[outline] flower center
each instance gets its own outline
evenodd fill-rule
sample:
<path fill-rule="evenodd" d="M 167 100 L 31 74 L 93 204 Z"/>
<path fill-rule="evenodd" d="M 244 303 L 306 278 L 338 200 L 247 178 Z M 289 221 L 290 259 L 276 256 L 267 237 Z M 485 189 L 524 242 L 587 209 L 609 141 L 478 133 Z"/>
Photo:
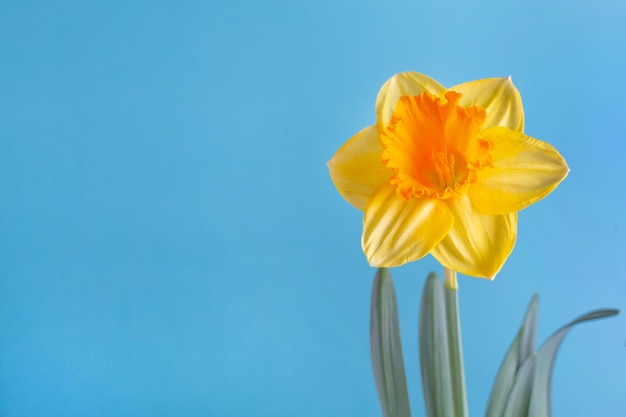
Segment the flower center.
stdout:
<path fill-rule="evenodd" d="M 413 196 L 446 199 L 464 192 L 476 179 L 476 172 L 486 166 L 492 166 L 491 150 L 493 146 L 491 141 L 479 138 L 486 115 L 485 109 L 475 106 L 464 108 L 457 104 L 461 96 L 459 92 L 447 91 L 443 98 L 433 96 L 425 92 L 417 96 L 403 96 L 399 99 L 389 124 L 380 134 L 383 147 L 382 162 L 397 173 L 389 180 L 391 184 L 396 186 L 398 194 L 408 201 Z"/>

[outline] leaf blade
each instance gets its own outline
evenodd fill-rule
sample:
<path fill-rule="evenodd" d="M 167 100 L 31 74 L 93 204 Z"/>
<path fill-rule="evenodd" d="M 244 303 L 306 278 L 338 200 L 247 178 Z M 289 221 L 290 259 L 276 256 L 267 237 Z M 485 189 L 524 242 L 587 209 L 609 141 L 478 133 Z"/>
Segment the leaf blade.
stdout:
<path fill-rule="evenodd" d="M 620 310 L 614 309 L 602 309 L 589 312 L 575 319 L 552 334 L 542 346 L 537 355 L 537 363 L 534 376 L 530 406 L 528 415 L 535 417 L 551 417 L 550 389 L 552 374 L 557 353 L 560 346 L 565 337 L 571 328 L 576 325 L 583 322 L 612 316 L 618 314 Z"/>
<path fill-rule="evenodd" d="M 436 274 L 432 273 L 427 278 L 422 295 L 419 324 L 419 352 L 423 391 L 426 413 L 428 417 L 454 417 L 454 411 L 452 395 L 452 384 L 450 376 L 448 341 L 445 314 L 445 304 L 442 284 Z"/>
<path fill-rule="evenodd" d="M 392 278 L 388 270 L 384 268 L 379 268 L 376 274 L 372 291 L 370 326 L 370 342 L 372 365 L 379 399 L 384 417 L 410 417 L 410 407 L 407 388 L 402 350 L 396 299 Z"/>
<path fill-rule="evenodd" d="M 519 330 L 506 355 L 500 366 L 499 370 L 493 385 L 486 414 L 486 417 L 500 417 L 503 415 L 520 369 L 527 359 L 534 353 L 536 336 L 536 332 L 538 313 L 538 296 L 535 294 L 530 302 Z"/>
<path fill-rule="evenodd" d="M 528 413 L 532 390 L 533 378 L 536 366 L 536 355 L 530 355 L 525 361 L 520 368 L 516 376 L 514 384 L 507 399 L 507 402 L 502 417 L 528 417 Z"/>

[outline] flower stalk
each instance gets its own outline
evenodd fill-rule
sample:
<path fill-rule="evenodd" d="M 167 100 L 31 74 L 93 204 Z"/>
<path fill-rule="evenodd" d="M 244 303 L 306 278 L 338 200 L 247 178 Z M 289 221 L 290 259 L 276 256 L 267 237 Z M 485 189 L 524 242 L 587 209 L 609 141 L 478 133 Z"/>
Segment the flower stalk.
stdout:
<path fill-rule="evenodd" d="M 460 324 L 460 319 L 458 305 L 458 288 L 456 276 L 456 272 L 448 269 L 444 267 L 444 294 L 446 325 L 448 336 L 450 369 L 453 401 L 455 417 L 468 417 L 468 410 L 464 370 Z"/>
<path fill-rule="evenodd" d="M 444 286 L 449 289 L 457 291 L 458 289 L 457 275 L 456 271 L 446 268 L 444 268 Z"/>

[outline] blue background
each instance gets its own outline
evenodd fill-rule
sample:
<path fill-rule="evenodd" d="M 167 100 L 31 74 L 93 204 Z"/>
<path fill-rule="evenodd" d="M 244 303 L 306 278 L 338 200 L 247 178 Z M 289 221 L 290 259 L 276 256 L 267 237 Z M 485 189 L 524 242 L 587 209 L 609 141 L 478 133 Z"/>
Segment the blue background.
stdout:
<path fill-rule="evenodd" d="M 624 176 L 626 101 L 626 3 L 622 1 L 354 1 L 212 1 L 206 2 L 1 2 L 0 13 L 0 416 L 381 416 L 370 366 L 368 338 L 370 293 L 373 274 L 360 249 L 361 214 L 341 198 L 332 185 L 325 163 L 346 139 L 374 121 L 374 101 L 381 84 L 395 72 L 422 71 L 448 86 L 475 79 L 511 75 L 524 100 L 527 133 L 555 144 L 570 164 L 571 174 L 550 197 L 520 213 L 519 238 L 513 254 L 494 282 L 460 276 L 460 296 L 470 413 L 483 415 L 493 378 L 534 291 L 540 293 L 539 341 L 577 315 L 598 307 L 626 308 L 626 198 Z M 626 415 L 626 320 L 621 316 L 576 327 L 565 341 L 556 364 L 552 394 L 554 416 Z M 418 303 L 426 274 L 441 268 L 431 257 L 394 270 L 413 415 L 423 415 L 416 336 Z"/>

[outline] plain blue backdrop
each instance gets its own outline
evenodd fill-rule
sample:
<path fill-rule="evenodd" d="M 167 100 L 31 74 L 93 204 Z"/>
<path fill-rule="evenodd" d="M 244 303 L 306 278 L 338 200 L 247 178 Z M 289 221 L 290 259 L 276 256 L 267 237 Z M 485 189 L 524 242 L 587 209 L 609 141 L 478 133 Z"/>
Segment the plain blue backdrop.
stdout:
<path fill-rule="evenodd" d="M 370 291 L 374 272 L 360 250 L 361 213 L 344 201 L 332 186 L 325 163 L 346 139 L 374 121 L 374 101 L 381 84 L 395 72 L 422 71 L 448 86 L 479 78 L 511 75 L 524 100 L 527 133 L 554 144 L 566 158 L 572 173 L 552 195 L 520 214 L 519 237 L 514 252 L 494 282 L 460 276 L 460 297 L 470 411 L 475 416 L 483 415 L 493 378 L 533 293 L 540 293 L 539 341 L 577 315 L 598 307 L 626 308 L 626 202 L 624 166 L 626 131 L 626 2 L 581 0 L 570 2 L 535 0 L 496 1 L 348 0 L 32 2 L 4 0 L 0 4 L 0 416 L 70 416 L 381 416 L 370 364 L 368 340 Z M 626 416 L 626 320 L 621 316 L 576 327 L 565 341 L 556 364 L 552 393 L 554 416 Z M 429 257 L 393 271 L 398 297 L 411 403 L 414 416 L 424 416 L 417 356 L 417 310 L 425 275 L 442 269 Z"/>

